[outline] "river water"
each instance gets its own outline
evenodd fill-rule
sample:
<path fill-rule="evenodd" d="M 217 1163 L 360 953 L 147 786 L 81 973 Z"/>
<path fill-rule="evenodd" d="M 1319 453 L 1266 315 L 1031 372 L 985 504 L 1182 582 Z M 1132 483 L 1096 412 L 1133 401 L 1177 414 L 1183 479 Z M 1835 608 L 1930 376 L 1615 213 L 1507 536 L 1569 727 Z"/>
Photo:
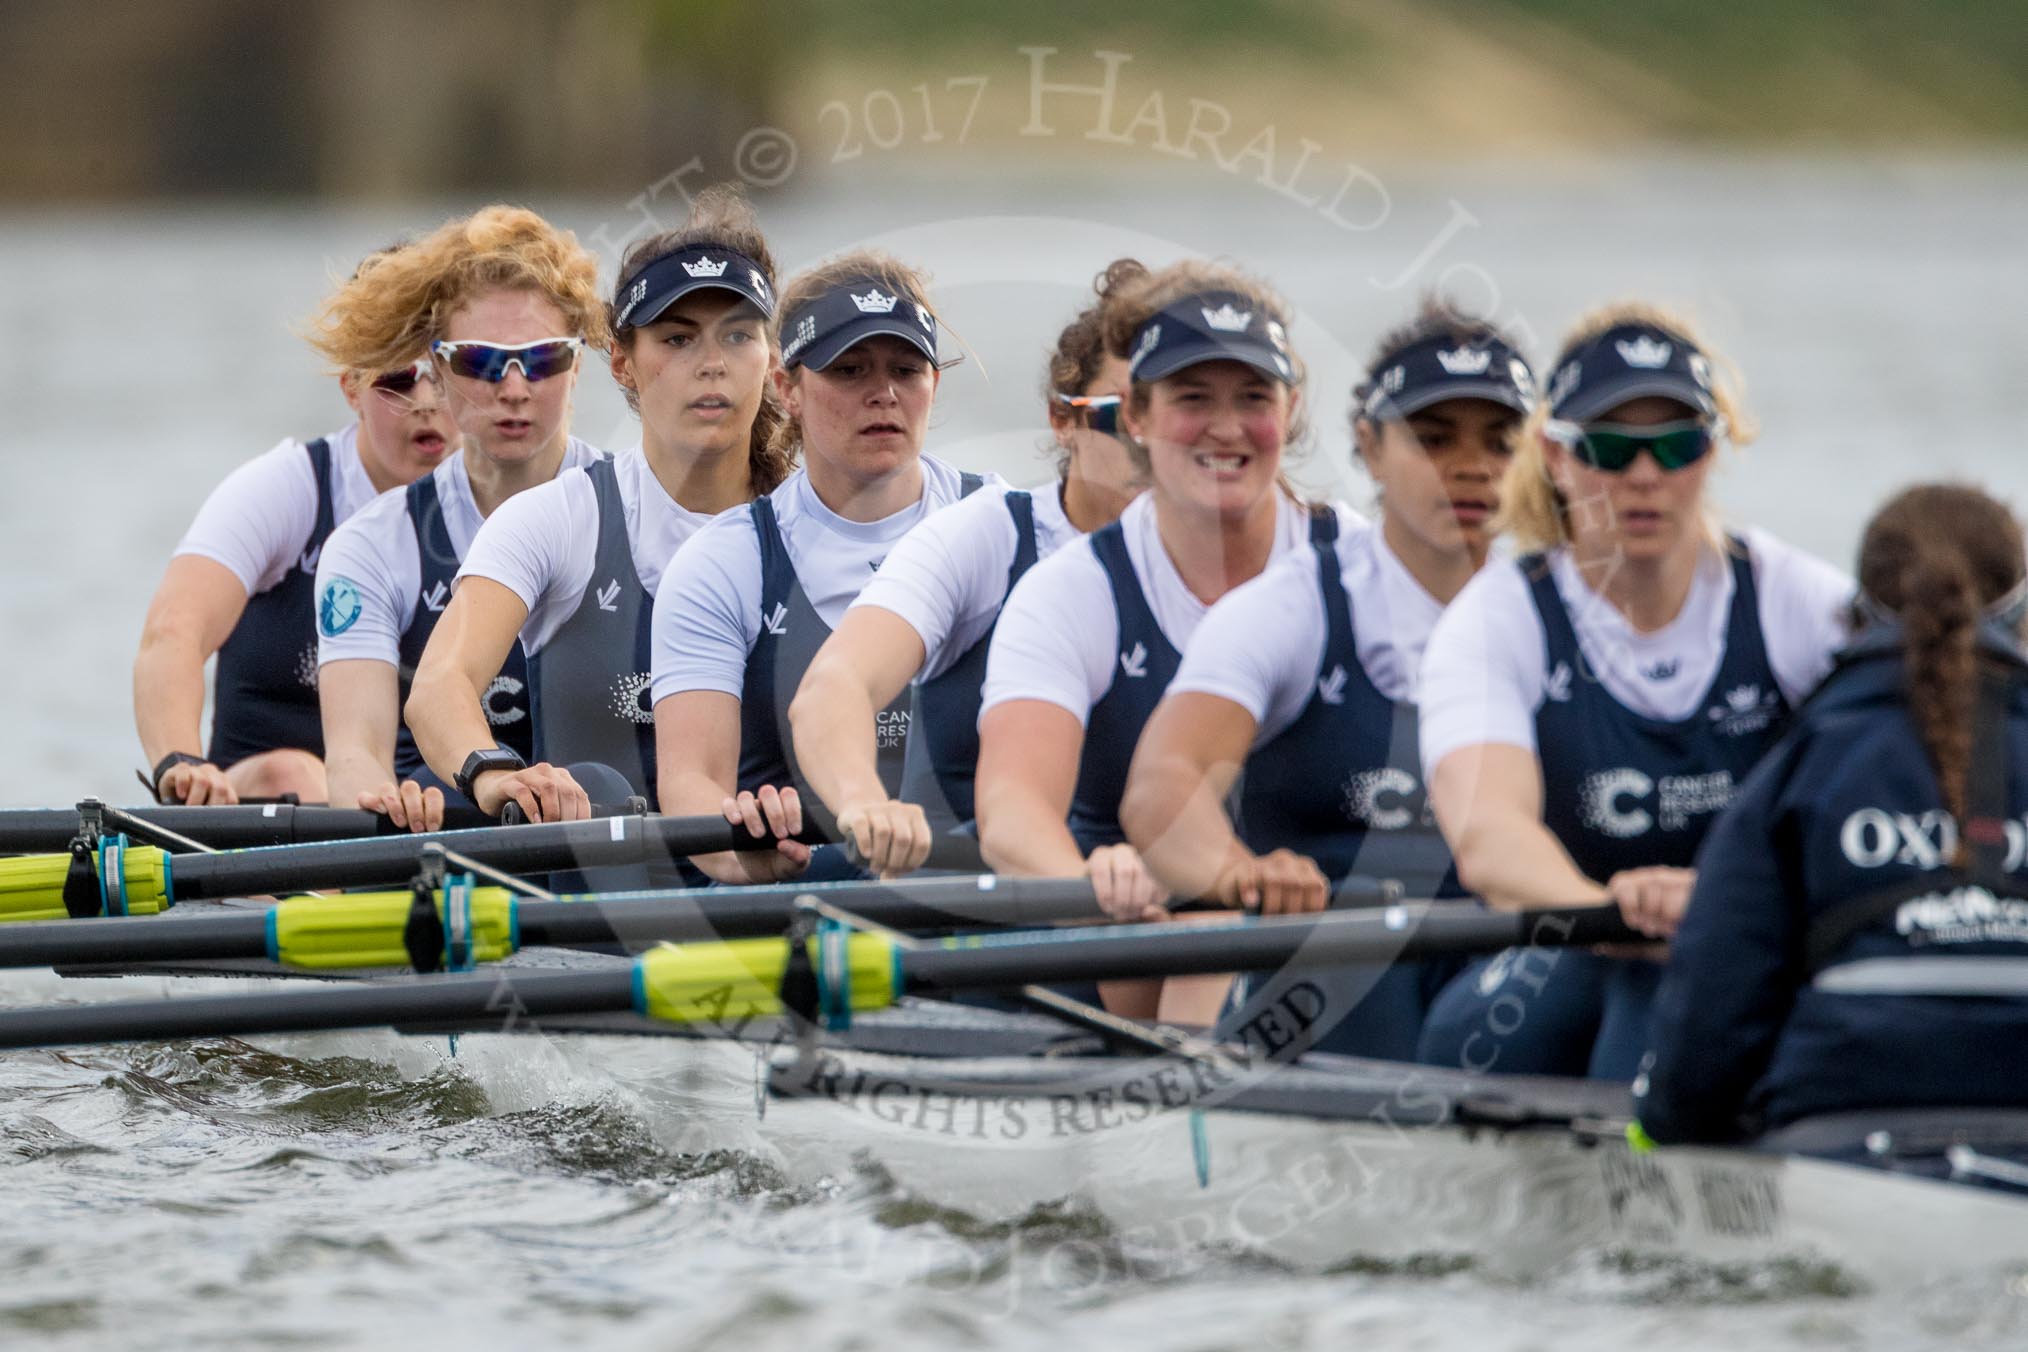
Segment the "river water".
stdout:
<path fill-rule="evenodd" d="M 1466 1271 L 1304 1274 L 1229 1251 L 1099 1275 L 1049 1257 L 1078 1224 L 1048 1213 L 1010 1230 L 922 1216 L 906 1206 L 906 1178 L 844 1177 L 821 1189 L 786 1183 L 749 1155 L 669 1148 L 670 1126 L 562 1040 L 521 1055 L 450 1059 L 441 1047 L 360 1034 L 267 1047 L 208 1043 L 0 1057 L 1 1342 L 61 1346 L 539 1345 L 563 1339 L 622 1347 L 1011 1347 L 1133 1341 L 1152 1350 L 1232 1347 L 1625 1348 L 2023 1345 L 2028 1316 L 2020 1274 L 1989 1273 L 1891 1298 L 1763 1273 L 1718 1280 L 1579 1261 L 1527 1283 Z M 968 466 L 1041 479 L 1040 361 L 1090 276 L 1116 255 L 1224 254 L 1268 275 L 1296 304 L 1316 434 L 1301 477 L 1361 503 L 1368 491 L 1346 458 L 1345 392 L 1372 340 L 1436 282 L 1517 326 L 1539 356 L 1585 305 L 1632 294 L 1684 305 L 1743 369 L 1765 432 L 1718 480 L 1727 512 L 1845 563 L 1870 508 L 1912 478 L 1967 476 L 2019 502 L 2028 486 L 2019 315 L 2028 312 L 2028 161 L 1633 160 L 1384 171 L 1336 216 L 1217 166 L 1129 157 L 1063 168 L 865 163 L 803 173 L 758 202 L 788 265 L 868 241 L 926 265 L 969 359 L 946 378 L 932 448 Z M 1 625 L 9 806 L 134 793 L 128 670 L 143 611 L 166 556 L 207 491 L 231 466 L 286 437 L 339 427 L 344 406 L 291 329 L 361 253 L 467 203 L 324 210 L 235 204 L 0 216 Z M 608 380 L 594 370 L 582 381 L 575 430 L 614 448 L 636 435 Z M 615 203 L 535 203 L 588 238 L 622 240 L 643 216 Z M 66 996 L 51 977 L 0 983 L 9 1005 Z"/>

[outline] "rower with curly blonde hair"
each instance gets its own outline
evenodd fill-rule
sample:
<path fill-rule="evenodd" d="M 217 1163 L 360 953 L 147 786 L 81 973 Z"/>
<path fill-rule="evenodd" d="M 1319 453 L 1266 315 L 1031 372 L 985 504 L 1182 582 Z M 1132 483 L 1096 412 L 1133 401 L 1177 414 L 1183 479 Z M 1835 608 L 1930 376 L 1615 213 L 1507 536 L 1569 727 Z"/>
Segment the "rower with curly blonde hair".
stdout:
<path fill-rule="evenodd" d="M 571 235 L 522 208 L 497 204 L 440 226 L 409 249 L 386 258 L 318 317 L 311 340 L 335 364 L 350 364 L 421 346 L 431 369 L 430 393 L 462 433 L 463 451 L 400 491 L 384 493 L 333 534 L 317 567 L 318 686 L 332 802 L 386 812 L 396 823 L 418 831 L 439 826 L 451 783 L 430 771 L 401 717 L 407 688 L 481 523 L 514 496 L 602 459 L 602 453 L 568 433 L 572 398 L 584 351 L 605 349 L 609 336 L 595 259 Z M 525 758 L 533 748 L 524 656 L 515 647 L 488 673 L 484 706 L 495 744 Z"/>
<path fill-rule="evenodd" d="M 383 336 L 371 346 L 324 352 L 355 421 L 337 431 L 307 441 L 287 440 L 232 472 L 208 497 L 173 555 L 148 611 L 133 670 L 136 723 L 155 795 L 163 802 L 230 804 L 244 797 L 321 801 L 326 797 L 325 746 L 318 710 L 314 577 L 320 555 L 334 529 L 375 497 L 432 470 L 457 444 L 457 430 L 443 409 L 426 352 L 428 295 L 407 285 L 419 258 L 418 245 L 400 244 L 369 255 L 323 305 L 323 321 L 340 329 L 374 328 Z M 217 657 L 209 743 L 201 735 L 207 660 Z"/>

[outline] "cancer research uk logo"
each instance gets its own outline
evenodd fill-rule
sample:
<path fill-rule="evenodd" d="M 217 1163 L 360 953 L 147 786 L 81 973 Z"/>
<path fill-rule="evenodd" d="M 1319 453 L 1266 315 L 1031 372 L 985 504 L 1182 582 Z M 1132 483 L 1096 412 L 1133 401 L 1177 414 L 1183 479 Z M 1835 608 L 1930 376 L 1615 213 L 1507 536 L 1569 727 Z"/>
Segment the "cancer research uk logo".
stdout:
<path fill-rule="evenodd" d="M 1715 814 L 1731 801 L 1735 783 L 1729 770 L 1689 775 L 1663 776 L 1658 780 L 1633 767 L 1618 767 L 1588 774 L 1579 791 L 1579 815 L 1584 827 L 1616 840 L 1642 836 L 1658 826 L 1664 831 L 1683 831 L 1694 818 Z"/>
<path fill-rule="evenodd" d="M 320 630 L 325 637 L 335 638 L 347 632 L 358 620 L 362 611 L 362 596 L 359 586 L 352 580 L 341 575 L 329 580 L 322 589 L 318 603 L 318 619 Z"/>

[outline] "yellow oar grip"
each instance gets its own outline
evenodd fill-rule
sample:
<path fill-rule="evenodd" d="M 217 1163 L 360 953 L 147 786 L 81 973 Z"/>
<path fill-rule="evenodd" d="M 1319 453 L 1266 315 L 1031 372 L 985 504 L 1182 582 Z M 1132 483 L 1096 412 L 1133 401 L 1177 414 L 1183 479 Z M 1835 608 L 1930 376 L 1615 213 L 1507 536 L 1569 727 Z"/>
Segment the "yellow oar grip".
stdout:
<path fill-rule="evenodd" d="M 779 938 L 660 946 L 637 959 L 634 978 L 636 1010 L 649 1017 L 675 1023 L 730 1023 L 782 1013 L 779 992 L 787 960 L 788 941 Z M 881 1009 L 893 1004 L 899 985 L 895 946 L 885 936 L 857 933 L 807 940 L 827 1013 Z"/>
<path fill-rule="evenodd" d="M 407 967 L 412 963 L 403 938 L 412 905 L 412 893 L 405 891 L 297 898 L 277 903 L 268 916 L 268 950 L 270 958 L 287 966 L 315 970 L 367 967 Z M 487 887 L 470 890 L 469 939 L 474 962 L 498 961 L 512 954 L 519 945 L 512 898 L 505 888 Z M 436 902 L 439 917 L 449 923 L 441 890 Z"/>
<path fill-rule="evenodd" d="M 63 899 L 63 889 L 72 863 L 68 853 L 0 858 L 0 923 L 61 920 L 70 918 Z M 118 850 L 125 889 L 124 914 L 156 914 L 168 906 L 168 878 L 164 852 L 156 847 L 135 845 Z M 104 890 L 101 885 L 99 907 L 105 910 Z"/>

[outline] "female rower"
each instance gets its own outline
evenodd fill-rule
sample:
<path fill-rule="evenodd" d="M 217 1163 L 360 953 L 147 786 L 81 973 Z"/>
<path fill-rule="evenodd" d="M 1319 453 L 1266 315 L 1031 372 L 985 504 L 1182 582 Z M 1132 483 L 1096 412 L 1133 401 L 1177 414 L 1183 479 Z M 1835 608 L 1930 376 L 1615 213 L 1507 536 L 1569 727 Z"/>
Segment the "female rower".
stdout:
<path fill-rule="evenodd" d="M 747 202 L 734 191 L 700 192 L 686 225 L 635 244 L 622 264 L 610 308 L 613 375 L 641 420 L 641 446 L 521 496 L 485 524 L 468 553 L 451 604 L 420 664 L 408 705 L 409 720 L 433 769 L 468 782 L 476 805 L 492 814 L 513 800 L 535 821 L 582 817 L 590 803 L 657 793 L 651 711 L 647 702 L 650 613 L 666 567 L 678 548 L 714 516 L 778 485 L 789 471 L 789 455 L 770 444 L 782 417 L 767 391 L 775 276 L 774 258 Z M 534 722 L 533 765 L 495 746 L 482 712 L 488 674 L 517 643 L 528 655 Z"/>
<path fill-rule="evenodd" d="M 412 322 L 398 341 L 358 355 L 338 373 L 338 386 L 356 421 L 341 430 L 305 443 L 289 439 L 234 471 L 212 492 L 179 545 L 150 605 L 134 667 L 135 717 L 156 797 L 163 802 L 230 804 L 244 797 L 325 801 L 324 743 L 318 715 L 313 589 L 319 556 L 332 530 L 376 496 L 432 470 L 455 444 L 455 430 L 436 401 L 419 329 Z M 369 256 L 327 305 L 325 313 L 344 320 L 353 306 L 399 305 L 382 280 L 399 272 L 410 251 L 398 245 Z M 210 746 L 201 740 L 205 662 L 217 654 Z"/>
<path fill-rule="evenodd" d="M 858 250 L 808 269 L 790 281 L 779 301 L 782 368 L 773 375 L 786 418 L 774 441 L 787 463 L 800 450 L 805 465 L 772 492 L 709 523 L 675 554 L 656 599 L 652 620 L 653 692 L 661 808 L 672 814 L 723 812 L 758 835 L 783 837 L 775 850 L 700 856 L 692 862 L 720 882 L 762 881 L 803 871 L 810 850 L 790 839 L 803 821 L 799 774 L 791 759 L 787 707 L 813 656 L 895 543 L 923 518 L 979 486 L 981 481 L 921 452 L 938 383 L 937 322 L 920 275 L 886 255 Z M 906 695 L 876 714 L 884 786 L 893 793 L 908 735 Z M 846 872 L 839 852 L 826 851 L 821 872 Z"/>
<path fill-rule="evenodd" d="M 1756 530 L 1726 535 L 1714 524 L 1705 489 L 1716 445 L 1749 440 L 1752 430 L 1728 380 L 1682 321 L 1649 305 L 1616 305 L 1582 318 L 1559 352 L 1546 395 L 1523 427 L 1503 490 L 1500 522 L 1526 556 L 1490 564 L 1463 590 L 1433 631 L 1421 673 L 1421 748 L 1432 802 L 1465 886 L 1504 910 L 1615 902 L 1635 929 L 1661 940 L 1673 933 L 1690 890 L 1692 857 L 1707 828 L 1843 644 L 1851 583 L 1841 572 Z M 1659 965 L 1552 948 L 1514 950 L 1462 973 L 1431 1009 L 1420 1056 L 1473 1069 L 1631 1078 L 1642 1049 Z"/>
<path fill-rule="evenodd" d="M 1636 1087 L 1640 1123 L 1656 1141 L 1723 1141 L 1811 1116 L 1867 1108 L 2021 1106 L 2028 1061 L 2028 1002 L 2021 976 L 2028 959 L 2028 878 L 2023 875 L 2024 811 L 2028 811 L 2028 668 L 2020 648 L 2027 597 L 2021 528 L 2004 506 L 1974 487 L 1925 485 L 1902 492 L 1871 520 L 1859 551 L 1859 638 L 1799 715 L 1795 726 L 1712 827 L 1654 1011 L 1652 1057 Z"/>
<path fill-rule="evenodd" d="M 1376 485 L 1380 520 L 1290 555 L 1213 605 L 1186 648 L 1178 672 L 1139 740 L 1120 813 L 1128 837 L 1169 892 L 1273 911 L 1317 910 L 1329 902 L 1329 887 L 1353 873 L 1399 880 L 1413 897 L 1456 893 L 1449 857 L 1423 803 L 1412 697 L 1424 645 L 1443 608 L 1485 562 L 1511 435 L 1534 398 L 1530 372 L 1505 334 L 1431 299 L 1413 321 L 1386 337 L 1353 399 L 1356 453 Z M 1324 1007 L 1306 1009 L 1305 1047 L 1391 1059 L 1413 1059 L 1426 1006 L 1457 967 L 1442 961 L 1345 967 L 1304 977 Z M 1286 981 L 1255 988 L 1232 1021 L 1241 1030 L 1288 993 Z M 1229 821 L 1225 803 L 1242 781 L 1237 816 Z"/>
<path fill-rule="evenodd" d="M 1264 285 L 1225 267 L 1192 261 L 1163 269 L 1107 297 L 1100 319 L 1108 351 L 1128 363 L 1131 387 L 1121 413 L 1137 465 L 1151 486 L 1112 524 L 1036 565 L 1012 592 L 995 632 L 983 696 L 975 796 L 982 849 L 999 871 L 1048 877 L 1089 873 L 1104 909 L 1125 919 L 1162 916 L 1168 893 L 1149 875 L 1119 826 L 1118 811 L 1134 746 L 1208 605 L 1307 541 L 1330 541 L 1350 516 L 1300 503 L 1283 485 L 1284 450 L 1300 433 L 1300 367 L 1286 340 L 1287 309 Z M 1122 1012 L 1152 1013 L 1152 987 L 1108 992 Z"/>
<path fill-rule="evenodd" d="M 1099 326 L 1100 309 L 1110 293 L 1147 275 L 1138 261 L 1116 260 L 1096 282 L 1097 298 L 1062 331 L 1049 364 L 1048 415 L 1058 451 L 1058 478 L 1040 489 L 981 492 L 928 518 L 894 548 L 813 660 L 789 710 L 799 766 L 873 872 L 890 876 L 914 870 L 926 859 L 932 837 L 971 821 L 980 690 L 993 626 L 1011 588 L 1039 558 L 1115 519 L 1137 490 L 1135 467 L 1116 431 L 1127 366 L 1104 349 Z M 895 701 L 913 680 L 917 684 L 907 757 L 898 794 L 879 775 L 876 711 Z"/>
<path fill-rule="evenodd" d="M 340 366 L 418 335 L 427 342 L 443 404 L 463 435 L 463 451 L 399 492 L 384 493 L 331 535 L 318 569 L 319 687 L 332 801 L 376 810 L 417 831 L 441 826 L 446 782 L 431 775 L 402 721 L 403 689 L 448 601 L 452 580 L 482 521 L 513 496 L 603 457 L 568 433 L 572 397 L 582 350 L 605 347 L 605 321 L 593 257 L 573 238 L 525 209 L 496 205 L 444 225 L 381 270 L 377 296 L 330 307 L 317 335 L 320 348 Z M 503 651 L 484 677 L 486 717 L 503 743 L 526 750 L 530 723 L 525 672 L 519 653 Z"/>

